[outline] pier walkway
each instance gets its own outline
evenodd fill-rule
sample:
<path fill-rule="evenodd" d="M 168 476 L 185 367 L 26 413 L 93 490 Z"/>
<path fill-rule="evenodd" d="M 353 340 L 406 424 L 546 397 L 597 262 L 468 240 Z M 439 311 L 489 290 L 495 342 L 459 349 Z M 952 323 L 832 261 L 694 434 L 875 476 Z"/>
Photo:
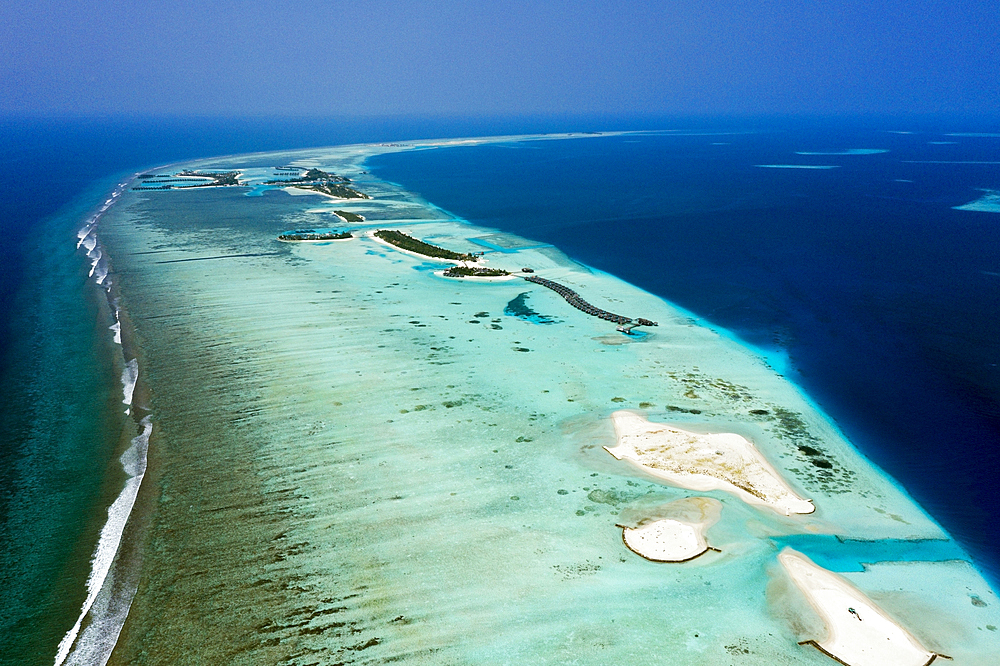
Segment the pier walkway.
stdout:
<path fill-rule="evenodd" d="M 563 297 L 569 304 L 587 314 L 619 324 L 619 330 L 628 334 L 637 326 L 657 326 L 658 323 L 642 318 L 634 319 L 606 311 L 591 305 L 570 288 L 551 280 L 532 275 L 522 278 L 528 281 L 549 288 Z"/>

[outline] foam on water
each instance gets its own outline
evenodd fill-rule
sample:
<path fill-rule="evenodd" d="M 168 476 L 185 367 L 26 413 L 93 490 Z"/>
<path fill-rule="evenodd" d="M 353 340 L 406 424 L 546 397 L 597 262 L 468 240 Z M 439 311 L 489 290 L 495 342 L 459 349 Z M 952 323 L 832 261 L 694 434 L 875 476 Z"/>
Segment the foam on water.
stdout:
<path fill-rule="evenodd" d="M 798 151 L 795 153 L 799 155 L 830 156 L 847 156 L 870 155 L 890 152 L 888 149 L 870 149 L 860 148 L 858 149 L 850 149 L 839 151 L 826 152 L 818 151 Z"/>
<path fill-rule="evenodd" d="M 120 457 L 123 471 L 129 476 L 122 491 L 108 509 L 108 519 L 101 531 L 100 538 L 91 561 L 91 572 L 87 582 L 87 597 L 76 622 L 59 644 L 54 664 L 58 666 L 64 663 L 85 666 L 107 663 L 127 614 L 134 589 L 126 596 L 128 602 L 115 605 L 105 586 L 112 581 L 112 569 L 125 528 L 133 507 L 145 472 L 148 443 L 152 428 L 151 420 L 147 417 L 142 420 L 143 432 L 131 440 L 131 445 Z M 89 614 L 90 620 L 85 631 L 80 635 L 81 626 Z M 102 604 L 95 605 L 101 598 Z"/>
<path fill-rule="evenodd" d="M 120 456 L 119 461 L 127 478 L 121 491 L 107 510 L 107 519 L 102 527 L 92 558 L 86 585 L 87 594 L 75 624 L 67 632 L 57 647 L 54 665 L 69 664 L 92 666 L 105 664 L 110 656 L 126 618 L 136 585 L 115 577 L 116 557 L 145 472 L 149 438 L 153 427 L 150 417 L 146 416 L 140 421 L 141 433 L 130 440 L 129 446 Z M 83 248 L 91 264 L 89 276 L 109 295 L 108 264 L 97 234 L 99 222 L 129 184 L 121 182 L 117 188 L 78 232 L 77 248 Z M 123 404 L 130 406 L 125 413 L 130 414 L 139 371 L 137 358 L 126 362 L 123 357 L 123 368 L 121 376 Z M 120 346 L 122 342 L 119 312 L 116 304 L 110 302 L 116 322 L 110 326 L 113 342 Z"/>
<path fill-rule="evenodd" d="M 131 359 L 125 366 L 122 372 L 121 379 L 123 387 L 123 404 L 128 405 L 132 404 L 133 394 L 138 377 L 138 363 L 137 359 Z M 120 333 L 120 327 L 117 332 Z"/>
<path fill-rule="evenodd" d="M 838 165 L 812 165 L 790 164 L 762 164 L 753 166 L 760 168 L 791 169 L 803 169 L 826 170 L 838 168 Z"/>

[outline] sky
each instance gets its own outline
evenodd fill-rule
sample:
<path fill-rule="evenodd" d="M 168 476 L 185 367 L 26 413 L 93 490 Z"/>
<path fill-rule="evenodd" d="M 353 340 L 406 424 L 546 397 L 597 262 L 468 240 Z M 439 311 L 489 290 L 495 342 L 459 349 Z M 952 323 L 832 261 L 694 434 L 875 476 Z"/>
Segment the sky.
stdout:
<path fill-rule="evenodd" d="M 1000 107 L 1000 2 L 996 0 L 667 0 L 483 1 L 478 0 L 265 2 L 220 0 L 121 1 L 117 0 L 4 0 L 0 5 L 0 115 L 143 115 L 302 116 L 606 114 L 617 115 L 718 114 L 997 114 Z"/>

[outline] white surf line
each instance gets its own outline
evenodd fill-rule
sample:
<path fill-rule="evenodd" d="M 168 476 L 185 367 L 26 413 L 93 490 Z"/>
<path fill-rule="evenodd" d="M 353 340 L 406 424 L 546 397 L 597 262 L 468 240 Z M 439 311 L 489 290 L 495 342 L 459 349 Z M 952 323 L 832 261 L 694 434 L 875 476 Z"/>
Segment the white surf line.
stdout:
<path fill-rule="evenodd" d="M 759 164 L 754 166 L 760 168 L 789 169 L 827 170 L 832 169 L 839 168 L 839 165 L 807 165 L 785 164 Z"/>
<path fill-rule="evenodd" d="M 76 622 L 59 644 L 54 666 L 65 664 L 105 664 L 110 656 L 125 618 L 116 626 L 110 627 L 114 634 L 114 640 L 108 642 L 107 635 L 98 629 L 106 629 L 107 618 L 94 618 L 78 642 L 77 638 L 83 622 L 89 613 L 108 579 L 129 517 L 133 507 L 145 472 L 149 437 L 152 431 L 152 421 L 147 417 L 142 420 L 143 432 L 131 440 L 131 445 L 119 459 L 124 470 L 129 476 L 122 491 L 108 509 L 108 520 L 103 527 L 92 560 L 92 567 L 87 583 L 88 594 Z M 136 590 L 132 590 L 128 602 L 129 606 Z M 75 645 L 76 649 L 70 654 Z"/>
<path fill-rule="evenodd" d="M 818 151 L 796 151 L 796 155 L 831 156 L 855 156 L 881 154 L 889 152 L 889 149 L 845 149 L 847 150 L 826 152 Z"/>
<path fill-rule="evenodd" d="M 110 656 L 127 615 L 135 590 L 130 590 L 123 606 L 117 613 L 109 609 L 110 599 L 102 599 L 99 612 L 94 607 L 107 583 L 113 581 L 113 565 L 145 473 L 149 438 L 152 431 L 152 424 L 148 415 L 140 423 L 143 431 L 131 440 L 129 448 L 118 458 L 123 470 L 128 476 L 122 491 L 108 508 L 108 518 L 102 528 L 91 561 L 91 569 L 86 583 L 87 595 L 75 624 L 64 636 L 57 648 L 54 666 L 65 664 L 105 665 Z M 77 248 L 84 247 L 92 264 L 90 274 L 108 295 L 110 288 L 105 260 L 96 233 L 99 220 L 134 179 L 120 184 L 99 209 L 79 230 Z M 138 362 L 135 358 L 125 363 L 121 376 L 123 402 L 127 407 L 125 414 L 130 415 L 134 391 L 139 372 Z M 116 303 L 110 303 L 115 314 L 115 323 L 110 328 L 114 343 L 121 345 L 119 311 Z M 81 628 L 89 614 L 91 620 L 81 636 Z"/>

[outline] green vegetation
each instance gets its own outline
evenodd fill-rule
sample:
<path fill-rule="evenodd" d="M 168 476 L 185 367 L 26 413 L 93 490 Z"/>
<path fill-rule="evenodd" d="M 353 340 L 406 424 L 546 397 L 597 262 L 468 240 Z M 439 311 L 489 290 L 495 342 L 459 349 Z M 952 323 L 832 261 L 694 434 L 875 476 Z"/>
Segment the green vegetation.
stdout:
<path fill-rule="evenodd" d="M 323 233 L 307 232 L 302 233 L 296 232 L 278 235 L 278 239 L 284 241 L 312 241 L 335 240 L 340 240 L 352 238 L 354 236 L 349 232 L 327 232 Z"/>
<path fill-rule="evenodd" d="M 311 168 L 303 175 L 297 178 L 266 181 L 266 184 L 281 184 L 285 183 L 289 184 L 298 183 L 314 183 L 324 181 L 328 182 L 349 183 L 352 181 L 345 177 L 329 173 L 316 168 Z"/>
<path fill-rule="evenodd" d="M 296 187 L 301 190 L 310 190 L 342 199 L 372 199 L 366 194 L 358 191 L 351 187 L 346 187 L 343 183 L 350 183 L 351 179 L 318 169 L 312 168 L 297 178 L 293 178 L 265 181 L 264 185 L 287 185 L 291 187 Z M 359 216 L 359 220 L 355 220 L 345 217 L 348 222 L 355 222 L 364 219 Z M 290 169 L 292 167 L 279 167 L 278 170 Z"/>
<path fill-rule="evenodd" d="M 241 184 L 238 182 L 239 171 L 221 172 L 198 172 L 186 170 L 176 175 L 191 177 L 197 177 L 211 179 L 212 183 L 192 185 L 188 187 L 224 186 L 233 186 Z"/>
<path fill-rule="evenodd" d="M 371 197 L 350 187 L 346 187 L 343 183 L 351 183 L 350 179 L 323 171 L 317 168 L 312 168 L 299 178 L 269 180 L 264 183 L 270 185 L 285 185 L 301 189 L 314 191 L 344 199 L 370 199 Z M 355 220 L 346 219 L 350 222 Z"/>
<path fill-rule="evenodd" d="M 461 278 L 464 277 L 489 277 L 510 275 L 510 272 L 502 269 L 474 267 L 455 266 L 445 271 L 444 276 Z"/>
<path fill-rule="evenodd" d="M 477 261 L 479 256 L 472 254 L 461 254 L 432 245 L 416 239 L 399 231 L 387 230 L 376 230 L 375 236 L 401 249 L 410 251 L 428 257 L 464 261 Z"/>
<path fill-rule="evenodd" d="M 363 222 L 365 218 L 361 215 L 346 211 L 340 210 L 335 210 L 334 213 L 349 223 L 358 223 Z"/>
<path fill-rule="evenodd" d="M 177 174 L 175 178 L 167 178 L 161 175 L 145 174 L 138 176 L 143 185 L 131 188 L 135 190 L 162 190 L 225 186 L 242 186 L 238 179 L 241 172 L 236 171 L 224 172 L 200 172 L 185 170 Z M 189 178 L 202 178 L 211 182 L 180 185 L 173 185 L 169 183 L 190 183 Z"/>
<path fill-rule="evenodd" d="M 370 199 L 370 196 L 356 190 L 337 183 L 320 183 L 318 184 L 292 184 L 291 186 L 299 189 L 316 191 L 325 194 L 344 199 Z"/>

